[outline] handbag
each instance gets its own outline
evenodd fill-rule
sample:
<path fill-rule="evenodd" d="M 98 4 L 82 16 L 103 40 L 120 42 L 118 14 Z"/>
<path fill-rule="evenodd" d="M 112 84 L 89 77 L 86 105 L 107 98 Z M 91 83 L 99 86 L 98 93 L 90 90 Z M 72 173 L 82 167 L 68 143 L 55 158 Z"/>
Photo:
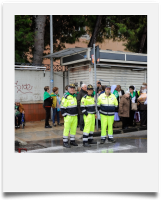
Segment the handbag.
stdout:
<path fill-rule="evenodd" d="M 137 111 L 137 103 L 132 103 L 131 111 L 132 110 Z"/>

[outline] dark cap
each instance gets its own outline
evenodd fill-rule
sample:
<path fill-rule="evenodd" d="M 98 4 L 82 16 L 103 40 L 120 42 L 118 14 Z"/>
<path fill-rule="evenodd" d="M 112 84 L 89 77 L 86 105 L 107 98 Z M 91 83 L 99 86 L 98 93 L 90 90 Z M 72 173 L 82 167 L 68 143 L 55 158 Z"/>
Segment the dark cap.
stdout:
<path fill-rule="evenodd" d="M 93 87 L 90 83 L 87 87 L 87 90 L 91 90 L 92 89 L 93 91 Z"/>
<path fill-rule="evenodd" d="M 106 85 L 105 88 L 106 90 L 106 88 L 110 88 L 111 90 L 111 86 L 110 85 Z"/>
<path fill-rule="evenodd" d="M 69 87 L 71 88 L 75 88 L 75 84 L 70 84 Z"/>

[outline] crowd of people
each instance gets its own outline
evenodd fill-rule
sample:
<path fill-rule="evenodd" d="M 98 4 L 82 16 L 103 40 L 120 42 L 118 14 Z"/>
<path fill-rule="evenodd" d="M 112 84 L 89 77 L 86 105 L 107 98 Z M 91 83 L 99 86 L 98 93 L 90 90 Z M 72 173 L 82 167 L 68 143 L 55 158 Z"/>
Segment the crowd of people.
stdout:
<path fill-rule="evenodd" d="M 65 147 L 69 147 L 72 145 L 77 146 L 77 143 L 75 141 L 76 126 L 77 120 L 81 131 L 83 131 L 83 146 L 89 146 L 96 143 L 93 139 L 93 135 L 95 124 L 95 120 L 98 114 L 99 125 L 101 128 L 101 145 L 105 142 L 107 134 L 109 142 L 116 142 L 113 138 L 113 128 L 118 127 L 114 125 L 119 121 L 122 121 L 122 129 L 128 129 L 128 127 L 133 127 L 137 125 L 136 123 L 139 122 L 142 127 L 147 126 L 147 84 L 143 83 L 139 91 L 137 91 L 133 85 L 129 86 L 128 90 L 124 92 L 120 85 L 111 85 L 113 86 L 102 85 L 98 80 L 97 85 L 97 94 L 96 96 L 92 85 L 81 84 L 83 85 L 79 89 L 79 91 L 75 91 L 75 85 L 73 84 L 69 85 L 65 94 L 62 101 L 61 111 L 64 118 L 64 125 L 63 142 Z M 68 143 L 68 134 L 70 131 L 70 145 Z M 98 109 L 96 113 L 95 109 L 95 105 L 96 101 Z M 75 123 L 70 122 L 75 115 Z M 106 132 L 108 126 L 108 135 Z M 71 129 L 72 124 L 73 128 Z"/>
<path fill-rule="evenodd" d="M 118 108 L 114 115 L 114 124 L 117 124 L 118 121 L 122 121 L 122 129 L 128 129 L 128 127 L 134 127 L 137 125 L 136 122 L 140 122 L 140 126 L 144 127 L 147 126 L 147 84 L 145 83 L 143 83 L 138 92 L 133 85 L 129 86 L 128 90 L 124 92 L 124 90 L 122 90 L 120 85 L 112 85 L 111 88 L 111 93 L 114 94 L 117 99 L 118 103 Z M 98 96 L 104 92 L 105 88 L 105 86 L 101 85 L 101 81 L 100 83 L 98 80 L 97 85 Z M 112 127 L 117 128 L 119 127 L 114 125 L 115 126 Z"/>
<path fill-rule="evenodd" d="M 122 90 L 121 85 L 102 85 L 100 81 L 97 82 L 97 92 L 96 96 L 93 86 L 89 84 L 90 85 L 83 84 L 76 91 L 74 84 L 67 85 L 65 88 L 65 92 L 61 100 L 59 92 L 58 87 L 53 87 L 51 95 L 49 86 L 44 86 L 44 101 L 43 106 L 46 112 L 45 123 L 45 128 L 53 128 L 49 123 L 51 109 L 52 107 L 53 115 L 52 119 L 53 121 L 53 126 L 59 125 L 61 127 L 60 118 L 60 111 L 64 119 L 63 146 L 68 148 L 72 145 L 75 146 L 79 146 L 75 141 L 75 137 L 77 126 L 79 126 L 81 131 L 83 131 L 83 146 L 88 147 L 92 144 L 97 144 L 93 139 L 93 134 L 95 127 L 96 118 L 98 118 L 98 124 L 101 129 L 101 145 L 105 142 L 107 134 L 109 142 L 116 142 L 113 138 L 113 128 L 117 128 L 118 122 L 122 120 L 122 129 L 128 129 L 128 127 L 133 127 L 137 125 L 136 123 L 139 122 L 142 127 L 147 127 L 147 84 L 143 83 L 139 91 L 136 90 L 135 86 L 131 85 L 127 91 Z M 21 122 L 21 116 L 25 113 L 22 105 L 19 100 L 16 100 L 15 105 L 15 126 L 19 127 Z M 70 145 L 68 142 L 68 137 L 70 131 Z M 55 121 L 55 120 L 55 116 L 57 116 L 57 125 Z M 95 106 L 95 105 L 97 102 L 97 112 Z M 108 135 L 106 132 L 108 127 Z"/>

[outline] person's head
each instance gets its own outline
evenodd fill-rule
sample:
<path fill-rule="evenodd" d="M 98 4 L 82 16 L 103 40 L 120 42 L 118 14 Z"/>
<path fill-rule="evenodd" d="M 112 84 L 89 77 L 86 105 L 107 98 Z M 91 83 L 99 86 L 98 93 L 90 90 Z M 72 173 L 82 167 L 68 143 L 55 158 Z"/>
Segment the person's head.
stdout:
<path fill-rule="evenodd" d="M 86 84 L 82 84 L 81 86 L 82 90 L 87 91 L 87 85 Z"/>
<path fill-rule="evenodd" d="M 125 93 L 126 98 L 129 98 L 130 97 L 130 93 L 131 92 L 127 91 Z"/>
<path fill-rule="evenodd" d="M 79 91 L 80 93 L 81 87 L 78 87 L 77 91 L 78 89 L 78 93 Z"/>
<path fill-rule="evenodd" d="M 103 92 L 104 90 L 105 92 L 105 86 L 103 85 L 101 87 Z"/>
<path fill-rule="evenodd" d="M 147 83 L 143 83 L 141 87 L 142 94 L 143 92 L 144 94 L 147 90 Z"/>
<path fill-rule="evenodd" d="M 98 89 L 98 92 L 99 94 L 103 91 L 101 87 Z"/>
<path fill-rule="evenodd" d="M 44 92 L 45 91 L 49 93 L 50 91 L 50 90 L 49 86 L 45 86 L 44 88 Z"/>
<path fill-rule="evenodd" d="M 68 91 L 68 84 L 65 88 L 66 91 Z"/>
<path fill-rule="evenodd" d="M 99 81 L 97 81 L 97 87 L 101 87 L 101 82 Z"/>
<path fill-rule="evenodd" d="M 93 86 L 89 84 L 87 87 L 87 91 L 88 95 L 90 95 L 91 96 L 93 92 Z"/>
<path fill-rule="evenodd" d="M 18 99 L 15 100 L 15 105 L 18 106 L 20 105 L 20 100 Z"/>
<path fill-rule="evenodd" d="M 53 87 L 53 92 L 56 94 L 58 94 L 58 87 Z"/>
<path fill-rule="evenodd" d="M 111 87 L 112 86 L 109 85 L 105 86 L 105 91 L 106 95 L 109 95 L 111 92 Z"/>
<path fill-rule="evenodd" d="M 117 85 L 115 89 L 116 91 L 120 92 L 121 90 L 121 86 L 119 85 Z"/>
<path fill-rule="evenodd" d="M 130 86 L 129 88 L 129 92 L 132 93 L 133 93 L 134 89 L 134 86 Z"/>
<path fill-rule="evenodd" d="M 75 92 L 75 85 L 74 84 L 70 84 L 68 87 L 68 91 L 70 94 L 74 94 Z"/>

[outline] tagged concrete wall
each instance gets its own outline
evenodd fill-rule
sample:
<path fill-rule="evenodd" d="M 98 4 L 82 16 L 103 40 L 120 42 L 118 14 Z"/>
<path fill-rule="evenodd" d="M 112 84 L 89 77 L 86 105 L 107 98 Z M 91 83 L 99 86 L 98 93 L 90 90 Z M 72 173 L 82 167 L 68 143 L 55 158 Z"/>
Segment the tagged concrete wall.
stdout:
<path fill-rule="evenodd" d="M 43 71 L 39 71 L 21 70 L 15 70 L 15 99 L 19 98 L 21 102 L 28 103 L 38 103 L 43 102 L 44 87 L 46 86 L 50 86 L 50 72 L 48 71 L 46 71 L 45 76 Z M 55 72 L 54 75 L 54 86 L 59 88 L 59 93 L 62 98 L 63 94 L 63 72 Z"/>

